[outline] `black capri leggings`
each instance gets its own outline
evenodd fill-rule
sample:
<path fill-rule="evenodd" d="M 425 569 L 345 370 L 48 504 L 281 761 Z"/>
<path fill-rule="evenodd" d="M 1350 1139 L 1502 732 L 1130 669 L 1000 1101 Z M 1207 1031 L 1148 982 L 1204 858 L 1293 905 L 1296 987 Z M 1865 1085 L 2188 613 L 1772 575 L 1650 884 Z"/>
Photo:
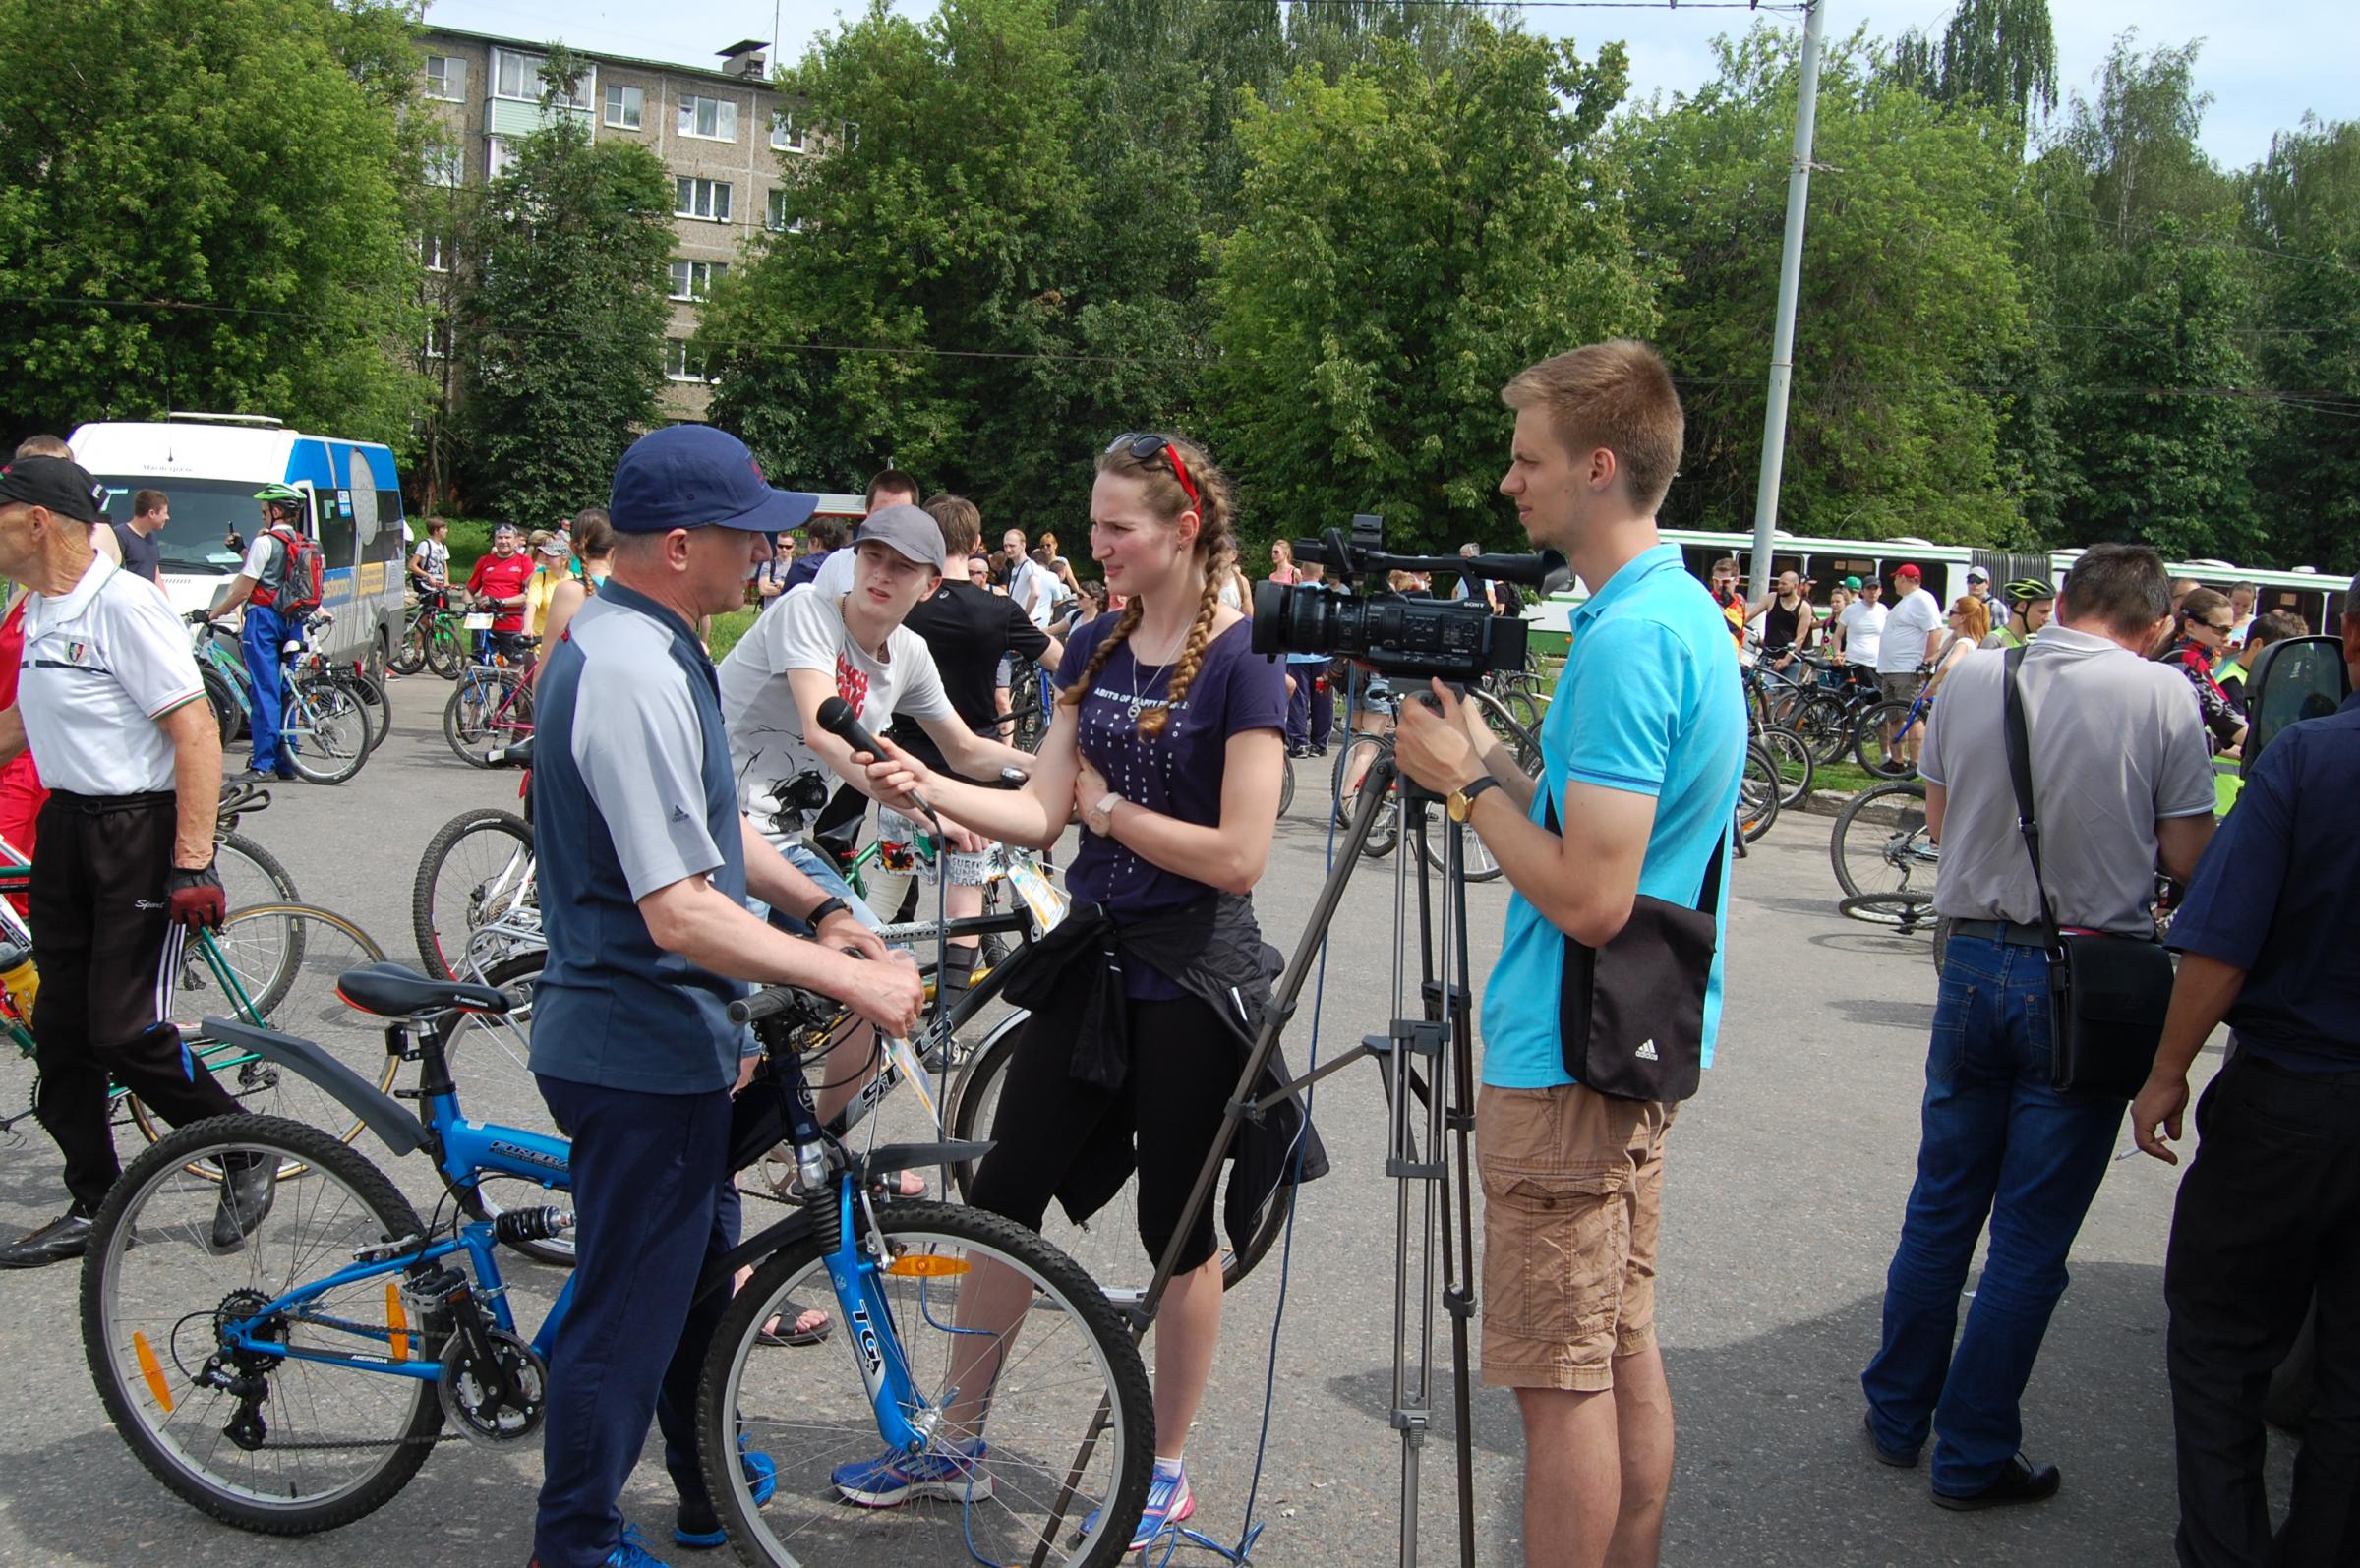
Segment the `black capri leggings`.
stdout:
<path fill-rule="evenodd" d="M 1073 1042 L 1033 1022 L 1024 1027 L 1001 1089 L 990 1134 L 995 1144 L 978 1169 L 968 1193 L 973 1204 L 1037 1232 L 1052 1197 L 1079 1161 L 1105 1159 L 1135 1140 L 1139 1184 L 1138 1230 L 1150 1258 L 1161 1258 L 1215 1135 L 1241 1065 L 1236 1039 L 1213 1008 L 1199 999 L 1126 1002 L 1131 1063 L 1122 1086 L 1110 1091 L 1072 1078 Z M 1176 1266 L 1181 1272 L 1201 1265 L 1215 1254 L 1216 1196 L 1196 1219 Z"/>

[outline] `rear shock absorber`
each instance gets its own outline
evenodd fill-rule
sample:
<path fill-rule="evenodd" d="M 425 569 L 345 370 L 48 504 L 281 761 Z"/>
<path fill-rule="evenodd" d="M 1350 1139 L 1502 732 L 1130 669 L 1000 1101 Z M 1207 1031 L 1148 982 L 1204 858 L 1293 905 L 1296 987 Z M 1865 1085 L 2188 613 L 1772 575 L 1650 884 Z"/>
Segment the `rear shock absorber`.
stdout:
<path fill-rule="evenodd" d="M 575 1227 L 575 1215 L 570 1211 L 553 1206 L 502 1211 L 493 1219 L 494 1235 L 500 1243 L 514 1245 L 561 1238 Z"/>

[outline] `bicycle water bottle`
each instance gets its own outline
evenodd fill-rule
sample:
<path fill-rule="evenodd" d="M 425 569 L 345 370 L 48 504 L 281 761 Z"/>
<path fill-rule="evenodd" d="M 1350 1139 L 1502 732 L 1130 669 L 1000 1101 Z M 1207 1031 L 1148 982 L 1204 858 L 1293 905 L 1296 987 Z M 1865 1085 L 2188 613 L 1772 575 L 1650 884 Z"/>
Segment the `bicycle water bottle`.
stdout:
<path fill-rule="evenodd" d="M 7 1006 L 19 1020 L 30 1026 L 38 990 L 38 976 L 30 949 L 12 941 L 0 940 L 0 992 L 5 994 Z"/>

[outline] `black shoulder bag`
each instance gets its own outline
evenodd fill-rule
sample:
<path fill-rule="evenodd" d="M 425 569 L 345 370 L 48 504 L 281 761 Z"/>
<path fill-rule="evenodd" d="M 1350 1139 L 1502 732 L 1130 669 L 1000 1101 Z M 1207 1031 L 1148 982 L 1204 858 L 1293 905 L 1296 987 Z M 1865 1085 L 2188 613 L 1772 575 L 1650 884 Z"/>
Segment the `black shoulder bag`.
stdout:
<path fill-rule="evenodd" d="M 1693 908 L 1639 894 L 1624 927 L 1602 948 L 1590 948 L 1566 935 L 1560 1004 L 1561 1048 L 1566 1072 L 1595 1092 L 1619 1098 L 1672 1103 L 1693 1096 L 1700 1084 L 1705 998 L 1717 946 L 1717 907 L 1728 843 L 1726 832 L 1717 842 Z M 1555 834 L 1560 828 L 1553 796 L 1546 810 L 1546 826 Z"/>
<path fill-rule="evenodd" d="M 2168 951 L 2156 941 L 2104 933 L 2061 932 L 2041 876 L 2040 834 L 2035 811 L 2027 729 L 2018 678 L 2027 648 L 2021 644 L 2005 653 L 2004 700 L 2007 754 L 2019 812 L 2019 825 L 2036 874 L 2047 946 L 2051 1034 L 2050 1086 L 2058 1091 L 2125 1098 L 2136 1096 L 2153 1068 L 2175 976 Z"/>

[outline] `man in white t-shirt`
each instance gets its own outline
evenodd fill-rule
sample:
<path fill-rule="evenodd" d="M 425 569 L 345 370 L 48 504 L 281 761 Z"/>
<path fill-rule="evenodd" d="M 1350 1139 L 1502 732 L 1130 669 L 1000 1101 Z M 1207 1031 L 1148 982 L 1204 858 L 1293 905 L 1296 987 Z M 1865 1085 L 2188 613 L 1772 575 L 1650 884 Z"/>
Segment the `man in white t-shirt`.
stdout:
<path fill-rule="evenodd" d="M 1884 701 L 1909 703 L 1916 698 L 1923 682 L 1919 670 L 1937 659 L 1947 620 L 1940 602 L 1921 586 L 1921 571 L 1916 564 L 1904 563 L 1894 571 L 1896 601 L 1884 625 L 1875 665 Z M 1891 726 L 1884 737 L 1889 755 L 1914 771 L 1924 729 L 1921 724 L 1902 731 L 1898 726 Z"/>
<path fill-rule="evenodd" d="M 1845 585 L 1858 596 L 1839 617 L 1836 633 L 1836 659 L 1859 671 L 1856 678 L 1873 678 L 1890 609 L 1881 602 L 1882 582 L 1871 575 L 1865 582 L 1854 575 L 1845 579 Z"/>
<path fill-rule="evenodd" d="M 845 742 L 819 726 L 818 712 L 829 696 L 843 697 L 872 735 L 883 731 L 897 713 L 916 721 L 959 775 L 992 779 L 1003 767 L 1030 767 L 1028 754 L 973 733 L 952 706 L 927 644 L 903 624 L 912 608 L 937 588 L 946 558 L 942 531 L 931 515 L 914 506 L 897 503 L 867 516 L 849 554 L 856 560 L 856 587 L 840 599 L 813 588 L 785 595 L 777 609 L 762 615 L 719 667 L 720 693 L 740 801 L 761 832 L 796 866 L 861 914 L 866 912 L 834 865 L 804 840 L 829 792 L 841 779 L 866 794 L 869 781 Z"/>

